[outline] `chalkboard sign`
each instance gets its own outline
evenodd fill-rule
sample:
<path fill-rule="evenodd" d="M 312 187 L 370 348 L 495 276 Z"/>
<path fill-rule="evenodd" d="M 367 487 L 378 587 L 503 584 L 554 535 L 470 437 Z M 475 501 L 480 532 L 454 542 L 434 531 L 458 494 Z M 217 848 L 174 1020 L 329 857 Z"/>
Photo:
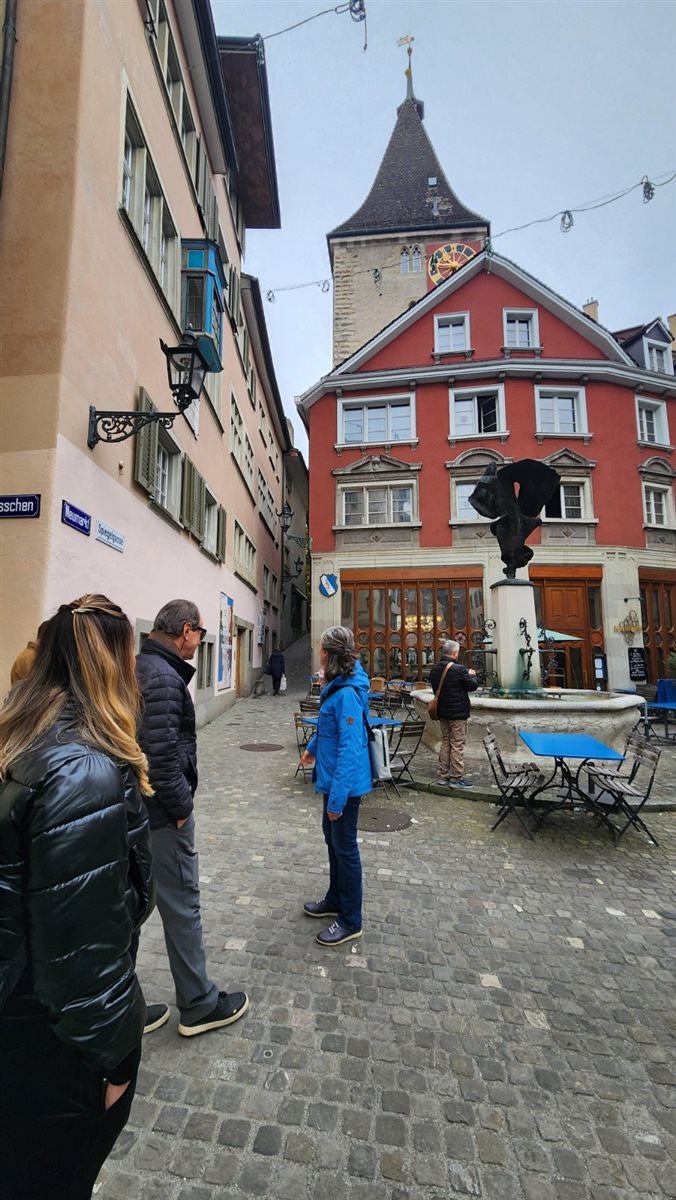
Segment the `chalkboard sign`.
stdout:
<path fill-rule="evenodd" d="M 645 649 L 642 647 L 632 647 L 628 648 L 629 675 L 631 681 L 636 681 L 640 682 L 646 680 L 646 670 Z"/>

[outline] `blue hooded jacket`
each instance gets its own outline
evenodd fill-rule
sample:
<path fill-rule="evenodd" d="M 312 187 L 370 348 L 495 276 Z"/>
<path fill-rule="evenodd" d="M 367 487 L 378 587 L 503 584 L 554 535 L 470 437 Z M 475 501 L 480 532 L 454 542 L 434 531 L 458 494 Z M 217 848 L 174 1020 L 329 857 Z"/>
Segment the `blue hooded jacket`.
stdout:
<path fill-rule="evenodd" d="M 328 809 L 335 813 L 342 813 L 348 798 L 368 794 L 372 789 L 372 775 L 368 745 L 368 736 L 364 719 L 368 711 L 369 679 L 358 661 L 351 676 L 339 676 L 328 683 L 322 692 L 316 733 L 306 748 L 315 758 L 313 781 L 317 792 L 328 796 Z"/>

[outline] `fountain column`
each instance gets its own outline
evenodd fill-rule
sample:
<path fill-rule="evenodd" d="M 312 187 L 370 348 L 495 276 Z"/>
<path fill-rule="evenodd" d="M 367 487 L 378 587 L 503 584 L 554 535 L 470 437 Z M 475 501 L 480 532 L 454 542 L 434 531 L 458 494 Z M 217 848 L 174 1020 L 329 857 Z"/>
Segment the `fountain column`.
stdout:
<path fill-rule="evenodd" d="M 493 595 L 492 614 L 496 622 L 494 640 L 497 651 L 497 678 L 499 687 L 506 690 L 526 691 L 541 688 L 540 661 L 538 651 L 538 629 L 535 610 L 535 587 L 529 580 L 515 579 L 502 579 L 491 585 L 490 589 Z M 529 647 L 527 637 L 531 639 Z"/>

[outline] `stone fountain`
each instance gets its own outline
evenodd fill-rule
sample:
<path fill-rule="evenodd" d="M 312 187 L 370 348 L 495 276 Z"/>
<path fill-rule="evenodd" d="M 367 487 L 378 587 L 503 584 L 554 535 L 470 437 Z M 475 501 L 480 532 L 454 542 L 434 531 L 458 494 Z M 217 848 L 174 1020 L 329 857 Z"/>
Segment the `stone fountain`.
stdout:
<path fill-rule="evenodd" d="M 620 750 L 638 718 L 641 697 L 589 690 L 541 688 L 541 682 L 534 586 L 528 579 L 515 577 L 517 570 L 527 566 L 534 552 L 524 541 L 541 525 L 540 512 L 559 486 L 560 476 L 553 468 L 537 460 L 525 459 L 499 468 L 490 464 L 468 500 L 478 513 L 492 520 L 490 530 L 499 542 L 505 578 L 491 586 L 491 622 L 496 658 L 496 681 L 489 691 L 472 693 L 466 752 L 468 758 L 485 756 L 481 742 L 489 725 L 505 752 L 524 759 L 530 755 L 518 736 L 519 728 L 542 732 L 584 732 Z M 427 722 L 424 741 L 433 748 L 439 747 L 440 726 L 427 718 L 427 706 L 434 693 L 429 689 L 414 691 L 416 710 Z"/>

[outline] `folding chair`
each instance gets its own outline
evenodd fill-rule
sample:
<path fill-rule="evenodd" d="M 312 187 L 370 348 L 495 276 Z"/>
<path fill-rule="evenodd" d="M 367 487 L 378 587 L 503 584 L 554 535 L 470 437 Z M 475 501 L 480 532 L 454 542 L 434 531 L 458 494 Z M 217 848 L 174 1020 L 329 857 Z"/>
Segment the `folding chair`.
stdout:
<path fill-rule="evenodd" d="M 391 755 L 392 782 L 396 792 L 400 794 L 397 784 L 404 776 L 412 783 L 416 791 L 418 791 L 418 785 L 411 772 L 410 768 L 421 742 L 425 727 L 425 721 L 417 720 L 407 720 L 400 728 L 399 735 Z"/>
<path fill-rule="evenodd" d="M 306 713 L 312 715 L 316 715 L 319 710 L 319 698 L 312 697 L 308 697 L 299 701 L 299 708 L 301 713 Z"/>
<path fill-rule="evenodd" d="M 312 735 L 315 731 L 312 727 L 304 723 L 302 712 L 294 713 L 295 732 L 299 758 L 300 759 Z M 294 779 L 301 770 L 304 782 L 312 776 L 312 768 L 305 766 L 299 761 L 294 775 Z"/>
<path fill-rule="evenodd" d="M 369 709 L 372 714 L 380 716 L 384 714 L 386 698 L 385 693 L 383 692 L 371 696 L 369 700 Z"/>
<path fill-rule="evenodd" d="M 655 748 L 644 741 L 638 752 L 638 763 L 631 778 L 622 776 L 618 771 L 613 777 L 610 772 L 604 782 L 604 791 L 594 797 L 595 804 L 603 808 L 606 818 L 615 815 L 626 818 L 625 823 L 619 831 L 613 826 L 614 838 L 616 844 L 630 826 L 643 831 L 654 846 L 660 845 L 640 814 L 650 795 L 662 749 Z"/>
<path fill-rule="evenodd" d="M 657 694 L 658 690 L 655 685 L 645 684 L 647 685 L 637 685 L 635 692 L 643 698 L 641 713 L 632 732 L 640 733 L 646 738 L 658 739 L 658 735 L 652 726 L 660 719 L 659 713 L 655 712 L 651 715 L 650 708 L 652 702 L 657 702 Z"/>
<path fill-rule="evenodd" d="M 531 793 L 543 782 L 543 778 L 535 764 L 512 764 L 505 766 L 493 735 L 489 733 L 483 740 L 491 769 L 501 797 L 499 814 L 491 828 L 493 832 L 511 812 L 515 814 L 529 838 L 534 840 L 527 818 L 535 814 L 535 809 L 530 803 Z M 525 809 L 526 817 L 521 812 Z"/>

